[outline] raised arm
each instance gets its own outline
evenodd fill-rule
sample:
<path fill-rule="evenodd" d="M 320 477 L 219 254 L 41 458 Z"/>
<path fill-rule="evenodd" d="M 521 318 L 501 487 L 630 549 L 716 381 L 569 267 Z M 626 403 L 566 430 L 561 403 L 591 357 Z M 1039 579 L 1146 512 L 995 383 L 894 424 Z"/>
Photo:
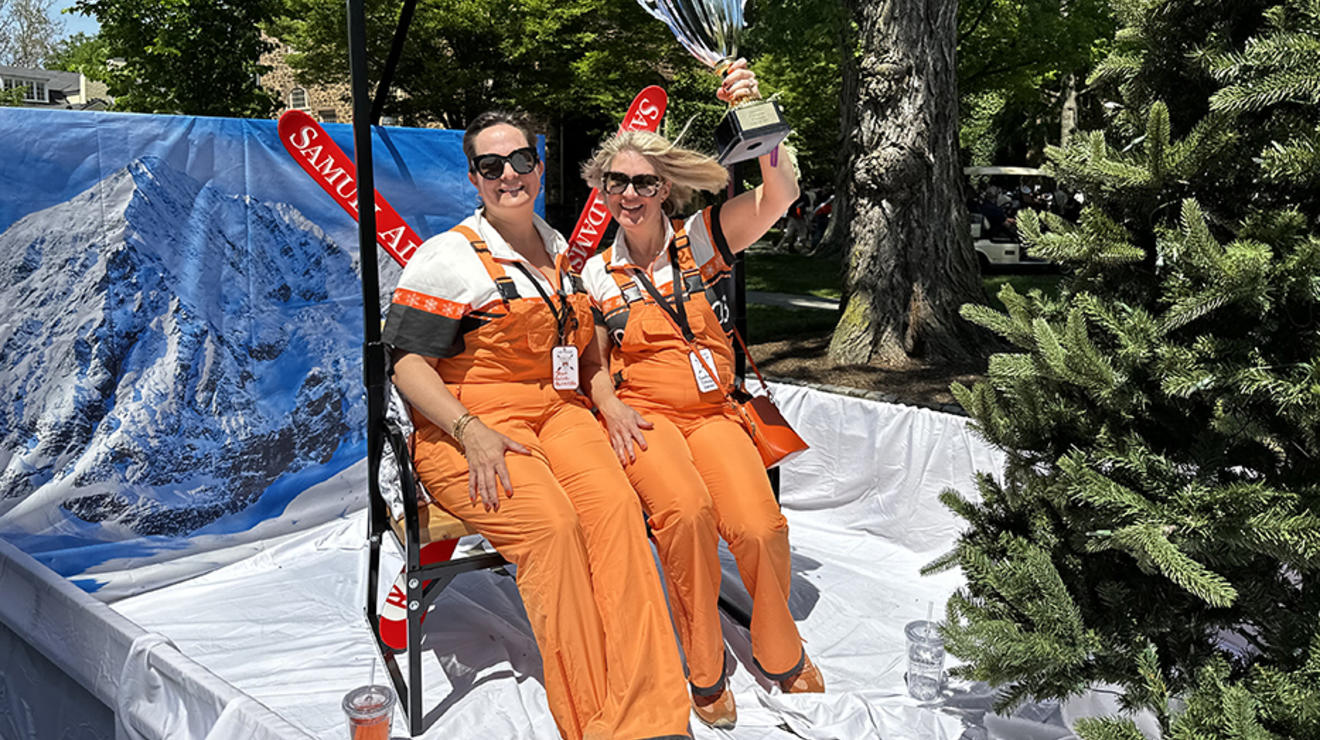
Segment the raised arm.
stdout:
<path fill-rule="evenodd" d="M 797 176 L 787 151 L 781 143 L 776 150 L 758 158 L 762 179 L 762 184 L 727 201 L 720 211 L 720 224 L 730 249 L 734 254 L 743 251 L 766 233 L 798 197 L 799 191 Z M 755 75 L 747 66 L 746 60 L 740 59 L 733 63 L 716 95 L 725 102 L 744 96 L 749 92 L 755 97 L 760 97 Z"/>

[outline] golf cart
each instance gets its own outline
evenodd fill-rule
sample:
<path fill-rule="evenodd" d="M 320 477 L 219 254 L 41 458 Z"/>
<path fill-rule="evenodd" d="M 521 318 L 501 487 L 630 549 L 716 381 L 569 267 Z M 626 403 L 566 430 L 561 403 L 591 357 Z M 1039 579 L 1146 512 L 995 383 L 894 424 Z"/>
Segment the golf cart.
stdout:
<path fill-rule="evenodd" d="M 977 258 L 983 272 L 996 268 L 1049 269 L 1053 267 L 1048 261 L 1028 255 L 1017 234 L 1014 215 L 1021 208 L 1048 208 L 1051 204 L 1038 200 L 1043 192 L 1050 201 L 1055 197 L 1054 180 L 1041 170 L 1029 167 L 1007 166 L 977 166 L 964 168 L 972 195 L 968 200 L 970 227 Z"/>

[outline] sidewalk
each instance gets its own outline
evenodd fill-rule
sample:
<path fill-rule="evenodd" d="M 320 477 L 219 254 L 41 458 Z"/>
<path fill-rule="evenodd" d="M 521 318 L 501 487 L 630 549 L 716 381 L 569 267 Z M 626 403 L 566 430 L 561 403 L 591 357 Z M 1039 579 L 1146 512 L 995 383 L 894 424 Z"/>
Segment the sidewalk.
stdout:
<path fill-rule="evenodd" d="M 746 302 L 751 303 L 793 308 L 803 308 L 823 310 L 837 310 L 839 302 L 835 299 L 826 299 L 808 295 L 755 291 L 746 291 Z"/>

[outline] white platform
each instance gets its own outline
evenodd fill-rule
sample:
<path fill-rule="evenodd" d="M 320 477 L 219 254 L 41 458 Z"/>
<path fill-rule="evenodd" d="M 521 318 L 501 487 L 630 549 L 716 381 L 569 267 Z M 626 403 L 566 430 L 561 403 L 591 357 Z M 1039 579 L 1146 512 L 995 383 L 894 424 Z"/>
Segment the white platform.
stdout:
<path fill-rule="evenodd" d="M 1036 706 L 1014 719 L 984 718 L 992 699 L 986 690 L 954 684 L 942 700 L 925 706 L 905 695 L 903 625 L 941 604 L 961 583 L 957 572 L 922 578 L 918 570 L 948 547 L 960 524 L 935 498 L 948 486 L 970 494 L 975 470 L 998 471 L 1003 459 L 974 436 L 961 416 L 868 401 L 778 384 L 775 397 L 813 448 L 783 471 L 781 503 L 790 523 L 793 552 L 793 608 L 809 652 L 826 677 L 825 695 L 783 695 L 751 670 L 748 634 L 726 619 L 725 637 L 738 664 L 732 678 L 739 710 L 739 724 L 733 732 L 712 731 L 692 720 L 695 738 L 910 738 L 1009 737 L 1068 738 L 1060 710 Z M 265 542 L 259 553 L 179 584 L 115 602 L 111 611 L 56 578 L 17 577 L 21 553 L 0 561 L 0 619 L 30 647 L 58 656 L 54 664 L 122 717 L 119 737 L 347 737 L 338 703 L 346 691 L 371 679 L 386 682 L 362 613 L 366 555 L 364 510 L 359 509 L 338 520 Z M 426 622 L 426 737 L 557 738 L 544 701 L 540 661 L 512 579 L 489 571 L 462 575 L 440 596 Z M 70 623 L 62 634 L 50 634 L 44 589 L 62 594 Z M 3 608 L 15 582 L 31 582 L 32 607 Z M 69 712 L 48 700 L 22 698 L 37 714 Z M 64 639 L 94 616 L 103 632 L 80 639 Z M 4 674 L 11 705 L 23 687 L 7 667 Z M 25 735 L 21 720 L 11 717 L 19 737 L 59 737 L 52 734 Z M 399 714 L 393 736 L 408 736 Z M 726 555 L 725 578 L 739 578 Z M 400 558 L 391 551 L 385 568 L 396 569 Z M 162 681 L 168 666 L 182 677 Z M 343 479 L 361 480 L 361 466 Z M 186 726 L 165 719 L 183 714 Z M 105 725 L 93 716 L 84 726 Z M 0 731 L 6 717 L 0 700 Z"/>

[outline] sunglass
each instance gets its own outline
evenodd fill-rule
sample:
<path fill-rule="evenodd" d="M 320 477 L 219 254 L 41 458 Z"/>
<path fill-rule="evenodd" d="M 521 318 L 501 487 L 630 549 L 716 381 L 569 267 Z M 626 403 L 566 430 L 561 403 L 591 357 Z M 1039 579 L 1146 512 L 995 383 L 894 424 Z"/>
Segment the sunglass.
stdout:
<path fill-rule="evenodd" d="M 642 197 L 651 197 L 658 194 L 662 180 L 657 174 L 642 174 L 630 176 L 617 172 L 610 171 L 603 174 L 604 189 L 607 194 L 616 195 L 624 193 L 630 183 L 636 194 Z"/>
<path fill-rule="evenodd" d="M 511 151 L 508 155 L 490 154 L 485 154 L 474 157 L 470 161 L 470 172 L 478 173 L 487 180 L 498 180 L 503 176 L 505 163 L 511 165 L 515 173 L 522 175 L 532 172 L 539 160 L 536 150 L 530 146 Z"/>

